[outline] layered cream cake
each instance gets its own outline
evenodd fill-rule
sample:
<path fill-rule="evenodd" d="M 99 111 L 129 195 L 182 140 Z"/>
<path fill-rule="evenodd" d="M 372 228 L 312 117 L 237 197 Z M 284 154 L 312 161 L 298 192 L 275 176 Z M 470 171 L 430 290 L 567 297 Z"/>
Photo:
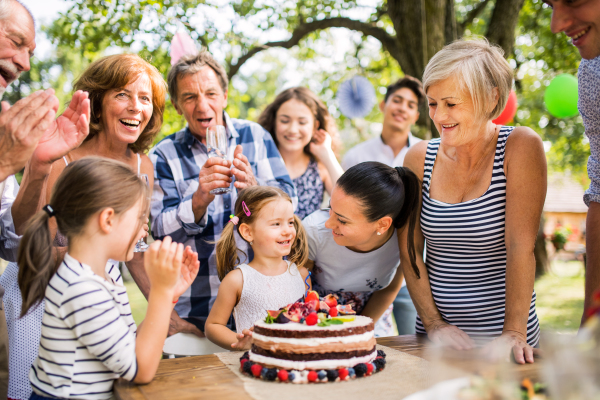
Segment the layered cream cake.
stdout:
<path fill-rule="evenodd" d="M 350 305 L 338 305 L 336 299 L 330 295 L 321 300 L 315 292 L 309 292 L 304 301 L 294 303 L 275 311 L 268 311 L 268 316 L 263 320 L 257 321 L 254 326 L 251 349 L 240 358 L 242 372 L 263 380 L 299 383 L 346 380 L 369 375 L 385 369 L 385 353 L 376 349 L 373 319 L 363 316 L 356 316 Z"/>
<path fill-rule="evenodd" d="M 270 367 L 299 370 L 335 369 L 343 367 L 352 367 L 357 364 L 371 362 L 377 357 L 376 342 L 374 335 L 374 324 L 372 318 L 361 316 L 355 316 L 353 321 L 324 327 L 316 325 L 311 326 L 299 323 L 269 324 L 258 320 L 254 327 L 252 348 L 249 353 L 249 360 Z"/>

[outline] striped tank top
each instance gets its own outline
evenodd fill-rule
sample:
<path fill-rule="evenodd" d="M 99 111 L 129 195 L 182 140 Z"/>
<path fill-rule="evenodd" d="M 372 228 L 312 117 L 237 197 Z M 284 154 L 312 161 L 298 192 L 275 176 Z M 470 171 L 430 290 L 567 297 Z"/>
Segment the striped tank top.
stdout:
<path fill-rule="evenodd" d="M 429 141 L 427 148 L 422 189 L 422 208 L 420 222 L 427 248 L 426 265 L 435 303 L 445 322 L 456 326 L 473 338 L 496 337 L 502 333 L 505 314 L 505 283 L 507 258 L 505 240 L 506 177 L 503 171 L 506 141 L 514 127 L 502 127 L 498 137 L 491 183 L 486 192 L 479 198 L 455 204 L 450 204 L 429 198 L 432 171 L 440 144 L 440 138 Z M 536 347 L 541 334 L 535 307 L 536 295 L 533 291 L 527 326 L 527 343 Z M 421 320 L 417 317 L 416 329 L 418 333 L 426 333 Z"/>

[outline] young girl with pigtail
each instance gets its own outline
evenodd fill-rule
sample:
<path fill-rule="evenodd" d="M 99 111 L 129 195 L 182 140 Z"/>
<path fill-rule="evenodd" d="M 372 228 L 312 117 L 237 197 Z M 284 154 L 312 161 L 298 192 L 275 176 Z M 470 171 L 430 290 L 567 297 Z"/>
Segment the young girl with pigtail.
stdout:
<path fill-rule="evenodd" d="M 172 310 L 179 296 L 189 287 L 199 269 L 197 254 L 168 238 L 152 243 L 143 260 L 151 285 L 146 320 L 137 330 L 132 317 L 126 291 L 109 278 L 105 267 L 108 260 L 126 261 L 132 259 L 135 242 L 143 236 L 149 200 L 149 189 L 126 164 L 107 159 L 89 157 L 70 163 L 57 181 L 50 203 L 32 217 L 20 244 L 18 254 L 19 278 L 23 299 L 22 315 L 44 299 L 45 304 L 39 353 L 28 375 L 34 392 L 29 399 L 108 399 L 112 397 L 113 381 L 119 377 L 138 383 L 147 383 L 154 377 L 160 360 Z M 49 223 L 55 217 L 59 230 L 68 237 L 68 251 L 60 265 L 55 267 Z"/>
<path fill-rule="evenodd" d="M 300 299 L 311 286 L 308 270 L 304 266 L 308 258 L 308 246 L 305 232 L 299 218 L 295 216 L 291 199 L 286 193 L 277 188 L 265 186 L 254 186 L 241 191 L 235 205 L 235 211 L 216 245 L 217 269 L 221 283 L 216 300 L 212 308 L 206 323 L 206 336 L 213 342 L 226 349 L 245 350 L 250 348 L 253 326 L 256 321 L 265 318 L 268 310 L 276 310 Z M 249 264 L 240 263 L 239 249 L 236 240 L 238 238 L 249 243 L 255 256 Z M 235 319 L 237 334 L 233 332 L 226 326 L 232 312 Z"/>

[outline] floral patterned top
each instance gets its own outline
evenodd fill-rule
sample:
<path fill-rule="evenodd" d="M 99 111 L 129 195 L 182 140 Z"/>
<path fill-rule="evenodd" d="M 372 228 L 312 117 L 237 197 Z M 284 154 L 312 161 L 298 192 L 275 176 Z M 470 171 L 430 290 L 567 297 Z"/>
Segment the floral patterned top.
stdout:
<path fill-rule="evenodd" d="M 298 196 L 298 205 L 295 213 L 300 219 L 304 219 L 307 216 L 320 209 L 323 200 L 324 190 L 324 185 L 319 173 L 317 161 L 312 156 L 306 170 L 302 175 L 292 180 L 296 188 Z"/>
<path fill-rule="evenodd" d="M 585 129 L 585 133 L 589 140 L 591 154 L 588 160 L 587 168 L 589 177 L 591 181 L 589 188 L 585 193 L 584 198 L 585 203 L 589 206 L 589 202 L 600 202 L 600 56 L 590 60 L 583 59 L 580 64 L 578 74 L 579 90 L 578 108 L 582 117 Z"/>

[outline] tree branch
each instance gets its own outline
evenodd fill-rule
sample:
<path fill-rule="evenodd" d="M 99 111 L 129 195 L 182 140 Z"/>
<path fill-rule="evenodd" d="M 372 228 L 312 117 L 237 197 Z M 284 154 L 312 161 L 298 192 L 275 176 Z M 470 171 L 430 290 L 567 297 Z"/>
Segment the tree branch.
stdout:
<path fill-rule="evenodd" d="M 228 75 L 230 79 L 237 73 L 242 65 L 256 54 L 264 50 L 275 47 L 282 47 L 288 49 L 296 45 L 306 36 L 312 32 L 319 30 L 335 27 L 340 27 L 361 32 L 366 35 L 372 36 L 380 41 L 384 49 L 388 51 L 395 59 L 398 59 L 398 44 L 395 37 L 389 34 L 383 29 L 372 24 L 338 16 L 337 18 L 328 18 L 316 21 L 308 22 L 303 22 L 295 28 L 290 39 L 283 41 L 270 42 L 252 47 L 243 56 L 239 58 L 235 64 L 231 64 L 229 68 Z"/>
<path fill-rule="evenodd" d="M 467 14 L 464 20 L 459 24 L 458 29 L 458 38 L 462 37 L 464 31 L 469 24 L 473 22 L 473 21 L 485 8 L 489 2 L 489 0 L 482 0 L 472 9 Z"/>

